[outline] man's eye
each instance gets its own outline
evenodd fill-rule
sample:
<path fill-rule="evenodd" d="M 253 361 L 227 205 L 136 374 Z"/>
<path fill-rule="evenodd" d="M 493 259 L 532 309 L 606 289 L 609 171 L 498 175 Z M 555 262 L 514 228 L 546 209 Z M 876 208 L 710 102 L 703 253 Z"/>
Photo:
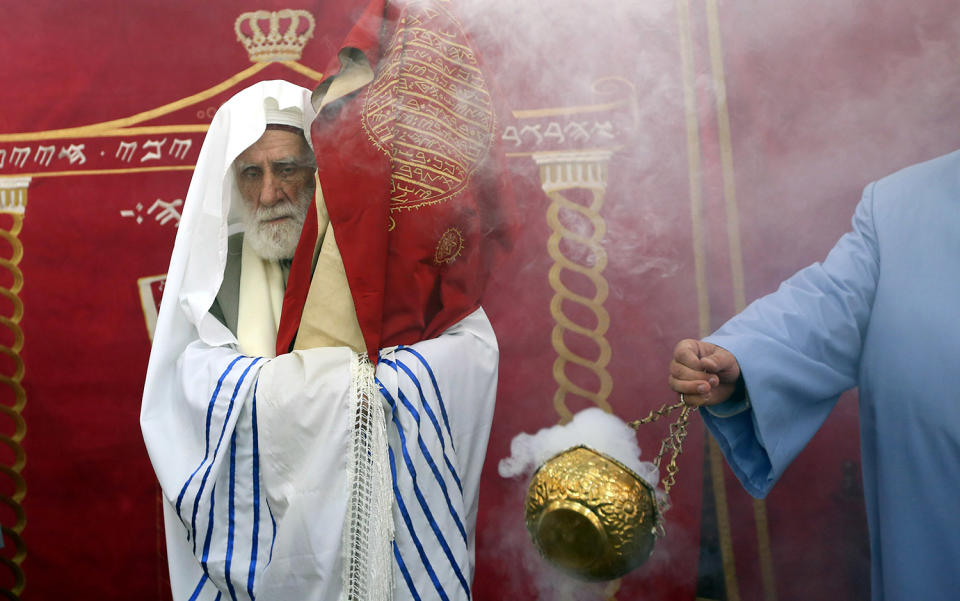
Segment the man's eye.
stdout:
<path fill-rule="evenodd" d="M 246 179 L 255 179 L 260 177 L 260 170 L 253 168 L 249 168 L 242 171 L 242 176 Z"/>

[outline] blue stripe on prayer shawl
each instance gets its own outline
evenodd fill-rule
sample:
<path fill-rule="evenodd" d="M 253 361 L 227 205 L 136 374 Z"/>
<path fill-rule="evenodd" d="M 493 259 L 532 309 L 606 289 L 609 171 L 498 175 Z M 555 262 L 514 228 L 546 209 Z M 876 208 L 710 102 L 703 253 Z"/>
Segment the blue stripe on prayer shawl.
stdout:
<path fill-rule="evenodd" d="M 406 451 L 406 443 L 401 433 L 402 440 L 404 447 L 404 459 L 408 470 L 413 480 L 415 495 L 442 549 L 460 582 L 468 596 L 470 595 L 469 587 L 460 569 L 444 534 L 439 526 L 417 481 L 417 474 L 411 459 Z M 451 503 L 441 476 L 427 449 L 419 431 L 420 419 L 419 414 L 402 392 L 398 390 L 399 399 L 413 416 L 418 425 L 418 445 L 424 458 L 440 485 L 446 499 L 447 505 L 462 534 L 464 542 L 466 542 L 466 536 L 461 523 Z M 395 422 L 399 428 L 399 423 Z"/>
<path fill-rule="evenodd" d="M 398 389 L 398 395 L 401 402 L 408 410 L 414 418 L 418 427 L 418 445 L 442 492 L 448 509 L 458 528 L 465 543 L 468 542 L 464 527 L 458 513 L 454 507 L 450 498 L 446 483 L 424 442 L 420 432 L 421 419 L 419 413 L 402 391 Z M 403 368 L 420 390 L 420 385 L 415 376 L 405 365 L 397 363 Z M 380 358 L 384 363 L 391 366 L 396 370 L 396 365 L 384 358 Z M 422 406 L 429 411 L 426 400 L 423 396 L 421 391 Z M 441 439 L 442 447 L 442 434 L 437 426 L 437 432 Z"/>
<path fill-rule="evenodd" d="M 196 601 L 206 582 L 208 578 L 207 574 L 205 572 L 201 577 L 195 589 L 189 599 L 189 601 Z"/>
<path fill-rule="evenodd" d="M 397 347 L 399 351 L 405 351 L 415 356 L 424 367 L 429 375 L 435 391 L 441 411 L 442 416 L 449 436 L 451 440 L 451 445 L 454 445 L 453 439 L 448 416 L 445 408 L 445 404 L 442 397 L 436 377 L 431 367 L 423 356 L 413 348 L 401 345 Z M 454 452 L 457 451 L 454 446 Z"/>
<path fill-rule="evenodd" d="M 231 571 L 235 531 L 236 468 L 236 430 L 231 437 L 230 450 L 230 464 L 228 501 L 228 535 L 224 569 L 225 571 L 225 579 L 230 596 L 232 601 L 237 601 L 235 589 L 231 577 Z"/>
<path fill-rule="evenodd" d="M 418 445 L 444 496 L 447 507 L 457 526 L 466 544 L 466 534 L 458 514 L 451 501 L 444 479 L 427 448 L 419 432 L 420 419 L 419 414 L 402 392 L 398 391 L 399 398 L 403 404 L 413 415 L 418 425 Z"/>
<path fill-rule="evenodd" d="M 258 552 L 259 540 L 260 502 L 259 467 L 258 429 L 257 419 L 257 382 L 254 386 L 252 401 L 252 427 L 251 425 L 253 452 L 252 477 L 253 481 L 253 518 L 252 541 L 251 558 L 248 575 L 247 586 L 247 591 L 251 601 L 255 599 L 253 591 Z"/>
<path fill-rule="evenodd" d="M 394 494 L 397 502 L 397 506 L 421 560 L 426 570 L 432 581 L 437 592 L 444 601 L 450 601 L 442 585 L 439 581 L 416 533 L 408 511 L 398 488 L 395 457 L 392 448 L 388 448 L 388 454 L 391 470 Z"/>
<path fill-rule="evenodd" d="M 274 515 L 270 506 L 269 499 L 265 499 L 265 501 L 271 521 L 272 527 L 272 534 L 270 550 L 268 561 L 266 565 L 269 566 L 272 561 L 272 557 L 274 549 L 274 545 L 276 537 L 277 529 L 276 521 Z"/>
<path fill-rule="evenodd" d="M 233 367 L 243 357 L 242 355 L 235 358 L 227 367 L 220 377 L 209 402 L 206 418 L 206 439 L 205 454 L 203 459 L 187 480 L 178 496 L 176 504 L 176 510 L 179 516 L 183 497 L 193 478 L 207 460 L 209 455 L 210 429 L 213 409 L 217 398 L 224 380 Z"/>
<path fill-rule="evenodd" d="M 396 561 L 399 569 L 403 577 L 412 596 L 415 601 L 422 601 L 413 582 L 409 572 L 402 558 L 395 540 L 391 542 L 394 555 Z"/>
<path fill-rule="evenodd" d="M 199 503 L 199 500 L 205 487 L 207 480 L 221 445 L 226 428 L 234 406 L 235 400 L 242 384 L 250 369 L 261 360 L 261 357 L 257 357 L 247 366 L 241 375 L 235 387 L 228 406 L 216 447 L 210 462 L 205 471 L 198 490 L 193 502 L 193 509 L 191 521 L 191 531 L 196 533 L 196 520 Z M 193 553 L 196 554 L 196 538 L 194 535 L 193 546 Z"/>
<path fill-rule="evenodd" d="M 412 370 L 401 361 L 397 361 L 396 365 L 404 371 L 418 390 L 421 404 L 434 426 L 442 451 L 442 455 L 448 470 L 454 479 L 461 494 L 463 493 L 462 485 L 456 469 L 448 457 L 442 431 L 434 413 L 429 403 L 426 398 L 419 380 Z M 434 472 L 440 482 L 449 504 L 449 495 L 448 497 L 445 483 L 437 471 Z M 462 532 L 463 528 L 458 518 L 456 518 Z M 466 539 L 465 532 L 463 537 Z"/>
<path fill-rule="evenodd" d="M 447 541 L 435 519 L 431 510 L 418 485 L 416 470 L 407 449 L 406 438 L 397 416 L 398 409 L 395 401 L 380 381 L 377 380 L 381 392 L 392 408 L 392 420 L 397 429 L 401 443 L 401 448 L 405 464 L 411 477 L 414 493 L 421 508 L 431 527 L 437 540 L 468 597 L 470 596 L 470 589 L 455 559 Z M 419 415 L 398 389 L 401 400 L 419 423 Z M 430 461 L 418 431 L 418 437 L 421 450 L 427 455 L 426 460 Z M 400 500 L 398 496 L 398 504 Z"/>
<path fill-rule="evenodd" d="M 218 590 L 217 595 L 214 601 L 220 601 L 222 593 L 219 591 Z"/>
<path fill-rule="evenodd" d="M 419 380 L 410 368 L 406 366 L 403 362 L 398 360 L 396 363 L 408 376 L 416 387 L 420 397 L 421 403 L 428 415 L 436 431 L 441 446 L 443 457 L 447 467 L 455 481 L 461 494 L 463 493 L 462 484 L 456 469 L 448 457 L 443 434 L 435 414 L 426 398 Z M 439 395 L 439 391 L 437 391 L 437 398 L 442 408 L 442 400 Z M 451 437 L 451 447 L 453 442 Z"/>
<path fill-rule="evenodd" d="M 203 552 L 200 563 L 205 576 L 209 575 L 207 563 L 212 535 L 214 515 L 214 508 L 216 484 L 213 485 L 211 493 L 211 500 L 208 523 Z"/>

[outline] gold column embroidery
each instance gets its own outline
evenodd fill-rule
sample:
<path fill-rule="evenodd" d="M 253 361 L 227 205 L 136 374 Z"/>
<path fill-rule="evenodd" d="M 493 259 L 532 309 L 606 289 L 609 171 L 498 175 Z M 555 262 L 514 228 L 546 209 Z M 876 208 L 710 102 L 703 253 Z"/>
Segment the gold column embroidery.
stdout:
<path fill-rule="evenodd" d="M 0 178 L 0 214 L 9 215 L 11 221 L 8 229 L 0 228 L 0 236 L 10 247 L 10 257 L 0 257 L 0 267 L 11 275 L 9 287 L 0 286 L 0 294 L 8 300 L 9 314 L 0 314 L 0 324 L 8 330 L 11 335 L 3 340 L 10 345 L 0 343 L 0 354 L 6 355 L 10 360 L 4 370 L 0 372 L 0 382 L 10 389 L 13 405 L 0 403 L 0 413 L 6 416 L 13 427 L 13 432 L 5 430 L 0 431 L 0 441 L 13 451 L 12 465 L 0 464 L 0 472 L 13 482 L 13 495 L 0 495 L 0 501 L 10 507 L 16 517 L 15 524 L 3 524 L 2 529 L 5 544 L 15 547 L 12 557 L 0 557 L 0 564 L 12 573 L 13 583 L 11 590 L 1 592 L 12 599 L 18 599 L 25 586 L 25 576 L 21 566 L 26 554 L 22 533 L 26 523 L 26 517 L 22 504 L 26 491 L 26 485 L 22 472 L 25 462 L 25 454 L 21 444 L 26 432 L 26 424 L 21 414 L 26 402 L 26 395 L 21 383 L 24 373 L 24 364 L 20 355 L 25 337 L 19 326 L 23 313 L 23 305 L 19 295 L 23 282 L 23 276 L 18 266 L 23 254 L 23 247 L 18 238 L 24 217 L 30 177 L 12 178 Z"/>
<path fill-rule="evenodd" d="M 533 158 L 539 167 L 542 188 L 551 201 L 547 211 L 547 219 L 552 231 L 547 243 L 549 256 L 555 261 L 548 272 L 549 282 L 555 293 L 550 304 L 551 315 L 556 322 L 552 332 L 552 344 L 558 355 L 554 363 L 553 374 L 558 386 L 554 396 L 554 404 L 563 424 L 572 419 L 572 412 L 566 405 L 567 396 L 571 394 L 586 398 L 607 412 L 612 412 L 608 400 L 612 387 L 612 378 L 607 368 L 611 358 L 611 347 L 605 336 L 610 324 L 610 317 L 604 305 L 609 293 L 609 286 L 603 274 L 608 259 L 602 241 L 606 233 L 606 223 L 600 213 L 606 192 L 609 160 L 614 152 L 607 150 L 533 153 Z M 564 338 L 570 333 L 588 338 L 595 344 L 597 351 L 594 357 L 583 357 L 570 348 Z M 570 363 L 591 371 L 597 377 L 597 386 L 591 390 L 572 381 L 567 372 Z M 582 294 L 571 289 L 563 280 L 564 271 L 584 277 L 594 289 L 592 293 Z M 564 303 L 572 303 L 588 310 L 594 317 L 594 324 L 579 323 L 565 312 Z M 563 244 L 587 250 L 578 257 L 567 256 Z M 583 190 L 589 193 L 586 202 L 578 202 L 569 192 Z M 568 222 L 589 227 L 593 232 L 585 233 L 569 228 Z"/>

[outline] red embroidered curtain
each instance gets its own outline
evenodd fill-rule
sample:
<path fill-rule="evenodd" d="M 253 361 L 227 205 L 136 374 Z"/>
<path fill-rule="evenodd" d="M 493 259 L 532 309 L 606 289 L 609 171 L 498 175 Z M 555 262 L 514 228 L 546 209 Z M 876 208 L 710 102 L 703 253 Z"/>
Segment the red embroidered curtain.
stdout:
<path fill-rule="evenodd" d="M 493 131 L 507 158 L 495 175 L 513 188 L 517 202 L 512 252 L 492 275 L 482 301 L 498 334 L 502 355 L 498 404 L 481 493 L 475 590 L 476 600 L 560 598 L 570 585 L 536 558 L 521 522 L 525 482 L 502 480 L 495 471 L 513 436 L 557 423 L 582 407 L 601 406 L 631 420 L 672 399 L 665 386 L 665 368 L 676 339 L 704 334 L 798 268 L 820 258 L 845 230 L 864 184 L 897 168 L 948 151 L 960 140 L 960 123 L 952 112 L 960 99 L 960 16 L 947 0 L 871 4 L 821 0 L 790 6 L 766 2 L 647 2 L 561 3 L 436 0 L 456 14 L 505 110 Z M 163 599 L 167 595 L 157 487 L 141 441 L 137 417 L 152 325 L 187 183 L 206 127 L 217 106 L 238 89 L 262 79 L 282 78 L 313 88 L 366 7 L 366 2 L 139 2 L 38 0 L 4 6 L 0 100 L 0 437 L 0 517 L 5 547 L 0 553 L 0 588 L 9 599 Z M 749 500 L 712 449 L 695 417 L 685 444 L 665 537 L 648 563 L 619 582 L 569 593 L 592 599 L 724 599 L 864 598 L 869 577 L 854 396 L 845 399 L 764 503 Z M 303 51 L 270 63 L 243 43 L 254 27 L 243 12 L 302 9 L 295 32 Z M 445 233 L 458 227 L 416 220 L 425 210 L 390 212 L 400 201 L 395 195 L 384 201 L 398 229 L 423 229 L 423 255 L 442 259 L 458 247 Z M 654 426 L 637 433 L 646 458 L 653 456 L 665 431 Z M 487 242 L 483 230 L 462 231 L 465 251 L 472 240 Z M 406 248 L 388 246 L 377 251 L 403 263 Z M 398 284 L 385 272 L 386 290 Z"/>

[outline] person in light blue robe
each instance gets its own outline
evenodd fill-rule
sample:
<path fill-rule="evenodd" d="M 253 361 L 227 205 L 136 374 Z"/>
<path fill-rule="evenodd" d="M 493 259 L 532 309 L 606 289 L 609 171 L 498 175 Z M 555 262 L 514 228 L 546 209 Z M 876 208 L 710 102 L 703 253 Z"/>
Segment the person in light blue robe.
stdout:
<path fill-rule="evenodd" d="M 702 406 L 702 416 L 739 480 L 752 496 L 763 498 L 822 424 L 844 390 L 858 387 L 862 463 L 871 552 L 871 592 L 873 601 L 936 601 L 960 598 L 960 387 L 952 378 L 960 374 L 960 151 L 905 169 L 867 186 L 853 218 L 853 231 L 843 236 L 822 263 L 812 264 L 782 283 L 777 291 L 754 302 L 704 341 L 682 340 L 674 350 L 670 384 L 689 404 Z"/>

